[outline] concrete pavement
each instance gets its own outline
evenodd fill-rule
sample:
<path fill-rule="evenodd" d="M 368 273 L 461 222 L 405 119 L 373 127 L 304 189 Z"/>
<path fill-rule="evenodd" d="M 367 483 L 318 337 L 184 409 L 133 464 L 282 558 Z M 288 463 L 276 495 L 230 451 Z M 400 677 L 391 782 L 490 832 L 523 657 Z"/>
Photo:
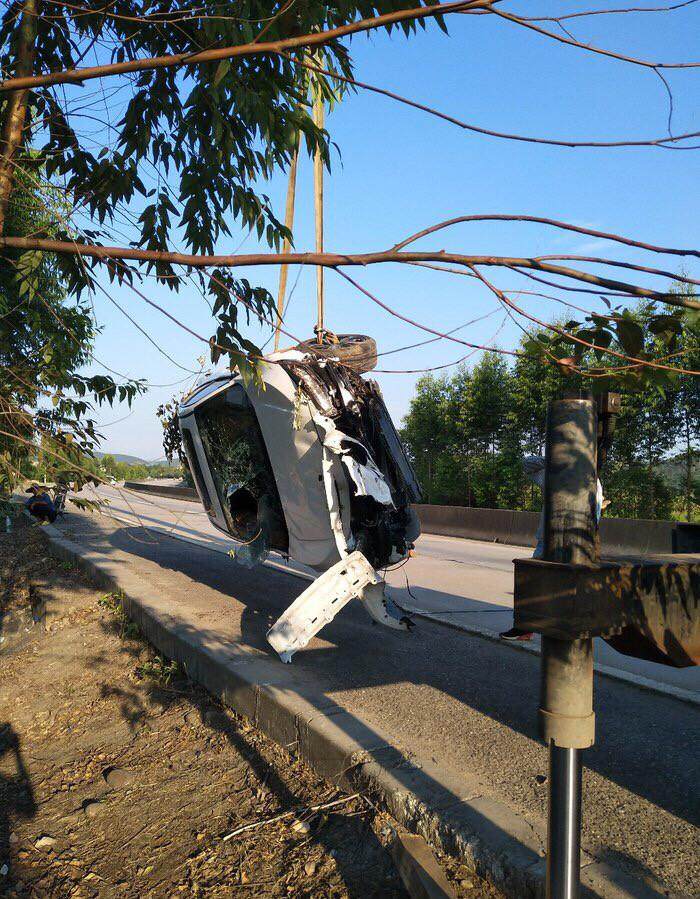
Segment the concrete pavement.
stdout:
<path fill-rule="evenodd" d="M 303 700 L 326 718 L 317 726 L 327 748 L 352 739 L 369 750 L 376 767 L 389 751 L 417 761 L 415 773 L 401 766 L 383 774 L 397 779 L 402 790 L 410 778 L 437 783 L 437 813 L 441 823 L 454 817 L 489 844 L 505 847 L 497 863 L 523 870 L 536 877 L 542 845 L 546 798 L 546 752 L 536 735 L 538 659 L 426 620 L 409 636 L 374 627 L 358 604 L 353 603 L 287 667 L 278 663 L 264 640 L 267 627 L 305 586 L 279 569 L 243 570 L 223 554 L 192 541 L 189 546 L 143 527 L 74 512 L 60 524 L 63 532 L 126 583 L 161 622 L 151 635 L 164 651 L 178 651 L 176 637 L 194 641 L 242 679 L 259 669 L 259 683 L 253 713 L 260 719 L 277 703 Z M 698 842 L 700 709 L 608 678 L 596 678 L 597 745 L 585 753 L 584 796 L 584 846 L 589 854 L 582 875 L 595 896 L 694 895 L 700 888 Z M 176 526 L 188 539 L 200 541 L 195 508 L 191 517 L 181 514 Z M 484 570 L 504 575 L 501 558 L 483 558 Z M 281 729 L 278 739 L 308 741 L 304 731 Z M 460 847 L 463 854 L 480 852 L 478 836 Z M 154 520 L 164 512 L 152 506 L 146 517 Z M 438 840 L 441 832 L 436 824 L 431 836 Z"/>
<path fill-rule="evenodd" d="M 512 625 L 513 585 L 513 559 L 531 557 L 531 549 L 506 545 L 425 534 L 417 542 L 417 555 L 405 566 L 387 573 L 387 581 L 396 591 L 396 598 L 403 607 L 450 626 L 493 639 Z M 172 536 L 194 541 L 225 554 L 236 545 L 234 541 L 213 527 L 203 509 L 197 504 L 162 496 L 151 496 L 120 488 L 102 488 L 101 495 L 109 499 L 111 513 L 122 523 L 142 524 Z M 601 640 L 594 640 L 596 663 L 599 671 L 650 689 L 662 690 L 685 700 L 700 703 L 700 668 L 675 669 L 623 656 Z M 308 570 L 274 556 L 270 564 L 303 576 Z M 515 650 L 539 652 L 539 636 L 528 643 L 509 644 Z"/>

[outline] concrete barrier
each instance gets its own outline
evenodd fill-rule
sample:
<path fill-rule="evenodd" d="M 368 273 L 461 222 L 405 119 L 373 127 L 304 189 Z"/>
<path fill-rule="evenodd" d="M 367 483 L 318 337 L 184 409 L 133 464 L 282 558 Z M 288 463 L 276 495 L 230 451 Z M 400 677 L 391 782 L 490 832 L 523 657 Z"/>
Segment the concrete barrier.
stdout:
<path fill-rule="evenodd" d="M 185 501 L 196 502 L 200 501 L 197 493 L 194 488 L 163 484 L 151 484 L 143 482 L 138 482 L 124 481 L 124 487 L 135 491 L 176 498 Z"/>
<path fill-rule="evenodd" d="M 507 510 L 429 505 L 418 505 L 414 506 L 420 518 L 422 531 L 426 533 L 523 546 L 535 546 L 539 513 Z M 700 552 L 700 525 L 668 521 L 613 518 L 603 518 L 600 527 L 601 552 L 605 554 L 660 554 Z"/>
<path fill-rule="evenodd" d="M 522 546 L 535 546 L 539 513 L 509 510 L 420 504 L 414 507 L 420 519 L 423 533 Z M 700 525 L 668 521 L 613 518 L 603 518 L 600 528 L 601 548 L 602 554 L 659 554 L 700 552 Z M 179 486 L 126 481 L 124 487 L 134 490 L 199 503 L 196 489 Z"/>
<path fill-rule="evenodd" d="M 539 513 L 497 509 L 473 508 L 457 506 L 446 506 L 421 504 L 415 506 L 424 533 L 524 546 L 535 546 Z"/>

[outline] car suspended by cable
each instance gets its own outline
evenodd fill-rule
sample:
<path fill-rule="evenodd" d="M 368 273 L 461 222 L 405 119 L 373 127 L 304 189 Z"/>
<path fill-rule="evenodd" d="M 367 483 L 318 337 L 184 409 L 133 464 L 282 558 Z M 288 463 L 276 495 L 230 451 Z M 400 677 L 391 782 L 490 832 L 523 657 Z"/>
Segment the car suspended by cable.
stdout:
<path fill-rule="evenodd" d="M 183 445 L 200 499 L 213 524 L 237 541 L 234 558 L 243 565 L 258 564 L 272 551 L 310 567 L 320 574 L 268 631 L 268 640 L 285 663 L 353 598 L 359 599 L 375 621 L 396 629 L 409 630 L 412 621 L 389 597 L 380 571 L 407 559 L 419 534 L 419 522 L 411 504 L 421 500 L 418 482 L 375 382 L 359 376 L 376 365 L 376 347 L 371 339 L 353 336 L 320 351 L 311 343 L 267 356 L 259 365 L 259 379 L 247 382 L 235 371 L 204 374 L 177 410 Z"/>

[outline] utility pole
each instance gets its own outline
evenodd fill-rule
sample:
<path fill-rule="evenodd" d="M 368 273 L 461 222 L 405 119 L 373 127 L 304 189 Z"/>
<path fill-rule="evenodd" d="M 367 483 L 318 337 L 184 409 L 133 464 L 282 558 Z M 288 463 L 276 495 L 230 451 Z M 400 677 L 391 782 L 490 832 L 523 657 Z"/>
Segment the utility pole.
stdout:
<path fill-rule="evenodd" d="M 547 899 L 575 899 L 579 896 L 580 873 L 581 793 L 582 771 L 581 751 L 594 743 L 595 719 L 593 709 L 593 651 L 591 638 L 563 640 L 542 636 L 540 705 L 539 716 L 541 734 L 549 750 L 549 802 L 547 868 Z M 544 496 L 544 561 L 593 567 L 598 561 L 596 498 L 597 488 L 597 418 L 595 401 L 590 397 L 574 396 L 552 401 L 548 410 Z"/>

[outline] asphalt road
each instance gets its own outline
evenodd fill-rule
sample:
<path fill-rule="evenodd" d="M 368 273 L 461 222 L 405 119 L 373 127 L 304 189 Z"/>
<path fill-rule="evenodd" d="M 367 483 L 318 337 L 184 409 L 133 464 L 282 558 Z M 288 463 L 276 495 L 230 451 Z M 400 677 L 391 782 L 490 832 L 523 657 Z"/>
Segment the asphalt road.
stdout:
<path fill-rule="evenodd" d="M 476 774 L 486 779 L 493 794 L 518 810 L 529 821 L 543 821 L 546 808 L 546 751 L 537 738 L 536 721 L 539 664 L 536 656 L 425 620 L 410 636 L 374 627 L 358 603 L 352 603 L 303 651 L 295 656 L 293 666 L 315 679 L 325 694 L 347 711 L 392 734 L 400 747 L 463 775 Z M 700 708 L 603 676 L 596 679 L 597 744 L 585 753 L 584 792 L 584 847 L 652 884 L 659 895 L 700 893 L 700 794 Z M 119 519 L 128 517 L 114 499 L 112 509 L 118 520 L 81 513 L 68 514 L 59 527 L 75 540 L 109 553 L 145 580 L 198 628 L 268 653 L 265 630 L 306 586 L 302 580 L 274 567 L 243 569 L 202 539 L 200 510 L 193 504 L 176 506 L 178 535 L 197 541 L 187 545 L 147 528 L 173 512 L 173 503 L 156 498 L 144 506 L 140 524 L 126 524 Z M 488 577 L 507 579 L 508 571 L 499 546 L 477 559 Z M 431 540 L 432 552 L 452 556 L 453 541 Z M 430 555 L 426 565 L 447 564 L 446 559 Z M 416 572 L 410 578 L 417 584 L 421 576 Z"/>
<path fill-rule="evenodd" d="M 494 638 L 512 625 L 513 585 L 513 558 L 532 556 L 528 548 L 432 535 L 421 535 L 417 545 L 417 555 L 405 566 L 387 573 L 387 581 L 395 591 L 395 598 L 405 608 L 416 611 L 448 625 Z M 160 496 L 142 494 L 129 490 L 102 487 L 102 495 L 109 499 L 111 513 L 123 523 L 141 523 L 160 531 L 205 545 L 225 553 L 235 546 L 235 542 L 212 526 L 206 514 L 198 504 Z M 700 668 L 676 669 L 625 657 L 611 648 L 603 640 L 595 640 L 595 656 L 599 669 L 644 685 L 671 690 L 700 703 Z M 274 557 L 271 564 L 302 574 L 309 570 Z M 515 644 L 514 649 L 539 651 L 539 637 L 528 644 Z"/>

